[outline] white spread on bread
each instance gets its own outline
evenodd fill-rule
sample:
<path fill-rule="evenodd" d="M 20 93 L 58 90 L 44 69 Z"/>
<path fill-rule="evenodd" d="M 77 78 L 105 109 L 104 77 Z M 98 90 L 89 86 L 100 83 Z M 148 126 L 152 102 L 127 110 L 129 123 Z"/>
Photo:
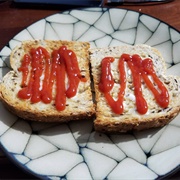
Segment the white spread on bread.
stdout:
<path fill-rule="evenodd" d="M 166 69 L 165 62 L 158 50 L 149 46 L 145 45 L 135 45 L 137 46 L 123 45 L 125 46 L 114 47 L 110 47 L 91 49 L 90 52 L 90 59 L 95 90 L 96 100 L 97 104 L 96 111 L 96 119 L 94 123 L 96 131 L 114 133 L 121 132 L 125 132 L 133 130 L 141 130 L 150 128 L 155 127 L 159 127 L 163 126 L 169 122 L 179 113 L 180 109 L 180 103 L 178 99 L 180 98 L 180 78 L 173 76 L 166 76 L 165 73 Z M 100 64 L 104 57 L 113 57 L 116 59 L 111 64 L 111 71 L 115 82 L 119 83 L 119 75 L 117 72 L 117 60 L 124 52 L 131 55 L 136 54 L 140 55 L 142 59 L 147 58 L 152 59 L 156 73 L 168 90 L 169 94 L 169 104 L 167 108 L 162 108 L 157 104 L 153 95 L 151 91 L 147 87 L 145 83 L 142 83 L 142 89 L 143 95 L 146 99 L 148 106 L 148 111 L 143 115 L 137 113 L 136 109 L 134 92 L 134 88 L 132 84 L 131 71 L 130 72 L 126 66 L 127 83 L 127 87 L 125 91 L 124 102 L 123 101 L 124 109 L 123 114 L 119 115 L 113 113 L 106 100 L 103 94 L 99 90 L 98 85 L 100 80 L 101 68 Z M 117 90 L 119 90 L 119 86 L 115 83 L 111 93 L 115 100 L 117 95 Z"/>
<path fill-rule="evenodd" d="M 24 41 L 12 51 L 10 58 L 10 62 L 12 69 L 9 73 L 4 76 L 1 84 L 0 85 L 0 98 L 2 102 L 6 105 L 11 112 L 22 118 L 35 121 L 52 122 L 65 122 L 74 120 L 87 119 L 93 118 L 95 114 L 94 104 L 92 100 L 92 96 L 90 84 L 89 58 L 89 53 L 88 51 L 90 44 L 86 42 L 62 41 L 40 40 L 33 40 L 31 41 Z M 79 67 L 82 72 L 82 75 L 86 77 L 87 81 L 79 84 L 76 95 L 72 98 L 66 98 L 66 108 L 62 111 L 58 111 L 55 107 L 55 101 L 53 100 L 48 104 L 42 103 L 41 101 L 37 103 L 33 103 L 29 100 L 23 100 L 18 98 L 17 95 L 18 92 L 21 88 L 22 74 L 17 70 L 21 65 L 21 60 L 25 54 L 27 54 L 30 50 L 32 48 L 44 47 L 47 51 L 51 53 L 55 49 L 57 49 L 62 46 L 66 46 L 73 51 L 74 51 L 77 57 Z M 42 90 L 42 82 L 44 78 L 44 74 L 40 78 L 41 80 L 39 89 Z M 56 95 L 56 86 L 54 83 L 53 90 L 53 94 Z M 67 78 L 65 81 L 66 87 L 68 87 Z"/>
<path fill-rule="evenodd" d="M 94 122 L 95 130 L 108 133 L 114 133 L 125 132 L 135 130 L 142 130 L 154 127 L 160 127 L 165 125 L 171 121 L 180 111 L 180 104 L 179 100 L 180 96 L 180 78 L 173 76 L 166 76 L 165 73 L 166 69 L 164 60 L 161 55 L 156 49 L 146 45 L 139 45 L 133 46 L 125 45 L 125 46 L 89 49 L 91 45 L 87 42 L 57 41 L 35 40 L 33 41 L 25 41 L 18 47 L 13 50 L 10 59 L 10 63 L 13 69 L 8 74 L 4 76 L 2 81 L 0 84 L 0 98 L 1 100 L 11 112 L 24 119 L 47 122 L 65 122 L 73 120 L 93 119 L 96 113 L 96 118 Z M 31 47 L 36 48 L 43 45 L 50 52 L 55 49 L 63 45 L 65 45 L 76 53 L 81 74 L 87 78 L 86 82 L 80 82 L 78 88 L 77 94 L 71 98 L 67 98 L 66 108 L 62 111 L 57 111 L 53 100 L 50 104 L 45 104 L 41 102 L 31 104 L 30 100 L 25 101 L 17 98 L 17 94 L 21 87 L 22 74 L 17 70 L 21 65 L 20 59 L 22 59 L 23 55 L 28 52 Z M 134 89 L 132 83 L 132 74 L 127 65 L 125 63 L 125 68 L 127 79 L 127 87 L 125 90 L 123 105 L 124 105 L 124 111 L 121 115 L 113 113 L 105 99 L 103 93 L 100 92 L 98 87 L 101 71 L 101 60 L 105 57 L 109 56 L 118 59 L 124 53 L 133 54 L 137 54 L 141 56 L 141 58 L 150 58 L 153 60 L 154 68 L 158 76 L 168 89 L 170 100 L 167 108 L 162 108 L 157 104 L 151 91 L 147 88 L 145 83 L 142 84 L 142 89 L 143 95 L 146 99 L 148 106 L 148 111 L 142 115 L 136 112 Z M 118 62 L 114 61 L 111 65 L 111 70 L 115 83 L 111 93 L 114 99 L 117 99 L 120 84 L 119 83 L 119 74 L 117 66 Z M 92 101 L 91 84 L 93 84 L 95 92 L 95 102 Z M 90 61 L 92 69 L 93 82 L 91 83 L 89 65 L 89 54 L 90 56 Z M 41 75 L 40 91 L 42 88 L 42 82 L 45 76 Z M 65 79 L 66 88 L 68 87 L 67 78 Z M 53 94 L 56 94 L 54 83 Z"/>

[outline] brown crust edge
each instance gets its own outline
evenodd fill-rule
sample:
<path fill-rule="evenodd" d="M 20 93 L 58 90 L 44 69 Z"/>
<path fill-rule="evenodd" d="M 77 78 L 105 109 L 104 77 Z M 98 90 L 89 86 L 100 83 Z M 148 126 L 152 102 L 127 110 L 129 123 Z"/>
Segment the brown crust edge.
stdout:
<path fill-rule="evenodd" d="M 57 122 L 62 123 L 76 120 L 80 120 L 84 119 L 87 120 L 91 119 L 94 120 L 95 116 L 95 112 L 92 108 L 91 111 L 86 111 L 85 113 L 77 114 L 73 114 L 73 112 L 67 116 L 61 115 L 62 114 L 57 115 L 38 113 L 32 113 L 30 110 L 29 112 L 24 110 L 19 109 L 15 107 L 7 102 L 6 101 L 1 94 L 0 99 L 1 101 L 8 110 L 12 113 L 21 118 L 25 120 L 41 122 Z"/>
<path fill-rule="evenodd" d="M 135 119 L 133 119 L 130 121 L 124 121 L 118 120 L 114 121 L 106 121 L 102 119 L 96 119 L 94 122 L 94 126 L 96 131 L 104 133 L 108 133 L 113 134 L 130 132 L 135 131 L 139 131 L 146 130 L 152 128 L 157 128 L 162 127 L 166 125 L 172 121 L 179 113 L 180 109 L 180 106 L 174 108 L 173 109 L 164 115 L 157 117 L 153 117 L 148 119 L 146 118 L 139 120 L 139 118 Z"/>
<path fill-rule="evenodd" d="M 6 99 L 6 97 L 3 97 L 3 89 L 1 86 L 1 81 L 0 84 L 0 100 L 5 107 L 12 113 L 21 118 L 25 120 L 35 121 L 42 122 L 57 122 L 62 123 L 70 121 L 79 120 L 93 119 L 94 121 L 95 113 L 95 105 L 94 105 L 87 111 L 76 114 L 73 112 L 69 113 L 71 114 L 65 115 L 60 113 L 52 114 L 44 114 L 40 112 L 36 113 L 37 112 L 32 112 L 21 108 L 17 106 L 17 107 Z M 12 67 L 14 72 L 15 72 L 14 67 L 14 61 L 11 60 L 13 59 L 12 57 L 16 51 L 20 48 L 21 48 L 22 44 L 14 48 L 10 56 L 10 63 Z M 28 41 L 23 41 L 22 43 L 32 42 L 33 43 L 40 43 L 45 42 L 49 43 L 52 40 L 42 40 L 44 41 L 38 40 L 32 40 Z M 72 43 L 74 42 L 72 41 L 61 41 L 63 44 Z M 89 45 L 89 43 L 85 42 L 77 42 L 87 45 Z M 56 40 L 53 40 L 52 42 L 56 42 Z M 88 48 L 87 51 L 88 53 Z M 90 74 L 89 75 L 90 77 Z"/>

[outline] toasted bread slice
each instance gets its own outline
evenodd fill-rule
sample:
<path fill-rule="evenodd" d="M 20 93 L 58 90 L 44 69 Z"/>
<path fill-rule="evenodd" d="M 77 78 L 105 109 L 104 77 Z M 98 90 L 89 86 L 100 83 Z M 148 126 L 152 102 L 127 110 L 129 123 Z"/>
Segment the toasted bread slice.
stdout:
<path fill-rule="evenodd" d="M 31 41 L 25 41 L 19 46 L 14 49 L 11 54 L 10 58 L 10 62 L 12 69 L 10 72 L 5 75 L 0 86 L 0 99 L 7 107 L 11 112 L 24 119 L 47 122 L 66 122 L 71 120 L 75 120 L 91 118 L 95 115 L 94 105 L 92 99 L 92 95 L 90 86 L 91 80 L 90 81 L 89 64 L 89 54 L 88 50 L 90 46 L 88 42 L 59 41 L 35 40 Z M 32 103 L 29 99 L 25 100 L 16 96 L 21 88 L 22 74 L 18 69 L 21 65 L 22 57 L 23 59 L 24 54 L 29 53 L 30 49 L 39 47 L 39 46 L 43 47 L 51 54 L 54 49 L 57 49 L 62 46 L 65 46 L 76 54 L 79 67 L 81 75 L 86 78 L 86 82 L 80 82 L 75 96 L 71 98 L 66 98 L 66 106 L 64 110 L 60 111 L 55 108 L 55 102 L 53 99 L 50 103 L 46 104 L 42 102 Z M 66 80 L 66 86 L 68 86 L 68 80 Z M 52 91 L 56 94 L 55 90 Z M 42 76 L 41 82 L 43 78 Z"/>
<path fill-rule="evenodd" d="M 94 123 L 96 131 L 111 133 L 124 132 L 135 130 L 141 130 L 148 129 L 154 127 L 160 127 L 165 125 L 171 121 L 180 111 L 180 77 L 168 76 L 165 75 L 166 69 L 165 62 L 158 50 L 149 46 L 145 45 L 138 45 L 134 46 L 124 45 L 126 46 L 115 47 L 99 48 L 90 50 L 90 61 L 92 68 L 92 72 L 94 84 L 95 92 L 95 97 L 97 105 L 96 112 L 96 119 Z M 103 93 L 99 89 L 98 84 L 100 83 L 101 67 L 101 62 L 103 58 L 108 57 L 112 57 L 116 59 L 111 64 L 111 72 L 113 76 L 114 80 L 114 86 L 110 93 L 115 100 L 116 100 L 120 85 L 119 81 L 118 62 L 119 59 L 123 53 L 130 54 L 130 55 L 137 54 L 143 59 L 147 58 L 151 58 L 153 62 L 154 68 L 157 75 L 163 83 L 167 89 L 169 93 L 169 103 L 168 107 L 164 108 L 160 107 L 156 102 L 154 96 L 151 91 L 147 88 L 146 84 L 142 82 L 142 89 L 143 95 L 147 102 L 148 108 L 148 112 L 142 115 L 138 113 L 136 109 L 134 90 L 132 79 L 131 71 L 126 66 L 126 75 L 127 81 L 124 98 L 123 104 L 124 106 L 124 110 L 122 114 L 117 114 L 113 112 L 111 108 L 107 102 Z"/>

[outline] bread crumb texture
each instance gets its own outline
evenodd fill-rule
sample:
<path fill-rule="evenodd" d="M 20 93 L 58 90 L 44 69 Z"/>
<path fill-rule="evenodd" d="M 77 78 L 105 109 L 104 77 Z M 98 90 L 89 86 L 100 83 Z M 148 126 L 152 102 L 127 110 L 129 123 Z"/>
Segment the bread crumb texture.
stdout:
<path fill-rule="evenodd" d="M 90 46 L 88 42 L 59 41 L 33 40 L 35 41 L 25 41 L 19 46 L 14 49 L 11 54 L 10 59 L 12 70 L 5 75 L 0 86 L 0 95 L 2 101 L 11 112 L 24 119 L 47 122 L 66 122 L 71 120 L 88 119 L 94 117 L 95 113 L 94 104 L 92 100 L 92 96 L 90 84 L 91 84 L 89 69 L 89 54 L 88 50 Z M 43 47 L 51 54 L 53 50 L 57 49 L 64 44 L 67 48 L 75 52 L 78 62 L 79 68 L 81 72 L 81 75 L 85 76 L 87 80 L 86 82 L 80 82 L 78 88 L 77 92 L 75 96 L 71 98 L 66 98 L 66 106 L 65 110 L 61 111 L 56 110 L 54 102 L 56 101 L 52 100 L 50 104 L 46 104 L 41 102 L 35 103 L 31 103 L 30 100 L 23 100 L 18 98 L 17 94 L 21 88 L 22 73 L 17 70 L 21 66 L 21 62 L 23 58 L 24 54 L 29 53 L 31 48 L 36 48 L 40 46 Z M 43 81 L 43 75 L 40 80 Z M 68 87 L 67 80 L 66 82 L 66 83 Z M 53 93 L 55 94 L 55 90 Z"/>
<path fill-rule="evenodd" d="M 95 97 L 97 104 L 96 109 L 96 113 L 95 128 L 97 131 L 113 133 L 121 132 L 125 132 L 135 130 L 141 130 L 148 129 L 154 127 L 160 127 L 165 125 L 171 121 L 180 111 L 180 77 L 170 76 L 165 75 L 166 71 L 166 67 L 165 62 L 160 53 L 157 49 L 151 47 L 146 45 L 138 45 L 134 46 L 124 45 L 126 46 L 90 49 L 90 59 L 91 65 L 94 84 L 95 93 Z M 116 59 L 111 64 L 111 72 L 113 76 L 115 84 L 113 88 L 110 93 L 112 97 L 116 100 L 118 95 L 120 84 L 119 80 L 118 63 L 120 57 L 123 53 L 130 54 L 130 55 L 137 54 L 143 59 L 147 58 L 151 58 L 157 75 L 164 84 L 168 90 L 170 99 L 169 100 L 169 104 L 167 108 L 161 108 L 156 102 L 154 96 L 151 91 L 147 88 L 146 84 L 142 80 L 142 92 L 144 97 L 147 102 L 148 106 L 148 111 L 145 115 L 140 115 L 136 110 L 135 97 L 134 93 L 134 89 L 131 72 L 125 63 L 126 76 L 127 80 L 126 87 L 123 104 L 124 106 L 124 112 L 120 115 L 113 113 L 105 98 L 103 93 L 99 91 L 98 85 L 100 81 L 101 67 L 101 62 L 104 57 L 113 57 Z"/>

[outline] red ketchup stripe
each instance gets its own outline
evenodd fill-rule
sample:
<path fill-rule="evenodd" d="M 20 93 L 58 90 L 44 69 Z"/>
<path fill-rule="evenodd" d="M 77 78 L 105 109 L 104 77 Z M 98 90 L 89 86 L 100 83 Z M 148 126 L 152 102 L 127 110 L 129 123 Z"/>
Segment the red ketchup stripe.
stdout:
<path fill-rule="evenodd" d="M 123 54 L 119 59 L 119 63 L 118 68 L 120 77 L 120 87 L 118 95 L 118 100 L 117 98 L 116 102 L 110 94 L 110 90 L 111 91 L 114 85 L 114 81 L 111 73 L 111 69 L 110 64 L 115 60 L 111 57 L 106 57 L 102 60 L 101 65 L 101 75 L 99 85 L 99 90 L 104 93 L 104 95 L 109 105 L 114 113 L 118 114 L 122 114 L 124 109 L 123 107 L 123 103 L 126 85 L 126 74 L 124 66 L 125 61 L 132 73 L 132 76 L 134 88 L 134 92 L 136 99 L 136 105 L 138 113 L 142 114 L 146 114 L 148 110 L 148 106 L 146 101 L 144 97 L 143 96 L 142 89 L 141 84 L 142 86 L 142 81 L 143 79 L 147 86 L 152 92 L 153 93 L 157 103 L 163 108 L 167 107 L 169 103 L 169 95 L 167 89 L 157 76 L 153 68 L 153 64 L 152 60 L 148 58 L 143 60 L 142 60 L 140 56 L 135 54 L 136 55 L 131 56 L 128 54 Z M 151 76 L 154 82 L 151 82 L 149 76 Z M 156 89 L 153 83 L 155 83 L 158 87 L 158 89 Z"/>
<path fill-rule="evenodd" d="M 56 93 L 57 91 L 55 100 L 56 108 L 57 110 L 61 111 L 65 109 L 66 101 L 66 97 L 65 80 L 65 65 L 63 59 L 58 52 L 59 51 L 55 51 L 54 53 L 54 57 L 52 57 L 56 59 L 56 65 L 55 69 L 56 73 Z"/>
<path fill-rule="evenodd" d="M 51 62 L 51 58 L 48 52 L 45 48 L 41 47 L 37 48 L 40 50 L 43 56 L 44 60 L 44 67 L 45 65 L 44 72 L 44 77 L 42 87 L 41 94 L 41 98 L 42 102 L 46 103 L 47 104 L 51 102 L 52 98 L 52 94 L 50 90 L 51 89 L 49 81 L 50 81 L 50 76 Z"/>
<path fill-rule="evenodd" d="M 142 76 L 149 89 L 151 90 L 154 95 L 157 102 L 162 108 L 166 108 L 168 106 L 169 102 L 169 94 L 165 86 L 164 85 L 157 76 L 154 69 L 153 68 L 153 63 L 151 59 L 148 58 L 144 60 L 142 64 L 142 67 L 144 71 L 142 74 Z M 152 77 L 154 82 L 158 87 L 158 91 L 154 86 L 154 85 L 149 78 L 148 75 Z"/>
<path fill-rule="evenodd" d="M 23 59 L 22 62 L 21 67 L 18 69 L 21 73 L 22 71 L 22 82 L 21 84 L 22 88 L 18 93 L 18 97 L 24 99 L 29 99 L 31 96 L 32 83 L 31 83 L 32 81 L 27 82 L 28 78 L 28 74 L 31 72 L 29 72 L 29 68 L 31 61 L 31 57 L 29 55 L 25 54 Z M 30 79 L 32 78 L 30 75 Z"/>
<path fill-rule="evenodd" d="M 64 110 L 66 105 L 66 98 L 70 98 L 75 96 L 77 92 L 78 86 L 80 81 L 85 82 L 87 81 L 85 77 L 81 76 L 80 70 L 78 64 L 77 58 L 75 53 L 67 48 L 66 46 L 62 46 L 58 50 L 54 50 L 51 55 L 44 47 L 39 47 L 35 49 L 31 49 L 30 55 L 25 55 L 22 61 L 21 67 L 19 69 L 20 72 L 22 72 L 22 89 L 18 93 L 18 97 L 22 99 L 30 99 L 32 103 L 36 103 L 40 101 L 44 103 L 50 103 L 54 98 L 57 110 Z M 66 90 L 65 80 L 66 73 L 68 78 L 68 86 Z M 56 92 L 53 92 L 54 85 L 56 88 Z M 53 98 L 53 94 L 56 96 Z M 42 82 L 42 87 L 40 86 Z M 43 80 L 40 79 L 43 77 Z M 28 79 L 29 76 L 29 81 Z"/>
<path fill-rule="evenodd" d="M 134 88 L 134 92 L 136 99 L 136 104 L 137 110 L 140 114 L 144 114 L 147 113 L 148 108 L 147 103 L 143 96 L 142 92 L 141 81 L 141 71 L 140 69 L 142 61 L 140 57 L 135 55 L 134 55 L 131 57 L 130 55 L 128 59 L 126 59 L 128 65 L 132 73 L 132 76 Z"/>
<path fill-rule="evenodd" d="M 108 57 L 107 57 L 103 59 L 101 63 L 101 75 L 100 79 L 99 88 L 102 92 L 107 93 L 109 93 L 112 88 L 113 88 L 114 84 L 113 76 L 112 76 L 111 72 L 110 63 L 114 61 L 114 58 Z"/>
<path fill-rule="evenodd" d="M 118 114 L 122 114 L 124 109 L 123 104 L 124 95 L 125 91 L 126 83 L 126 75 L 124 65 L 124 57 L 120 58 L 118 67 L 119 67 L 120 76 L 120 80 L 121 84 L 120 89 L 118 95 L 118 100 L 117 98 L 116 102 L 110 94 L 110 92 L 114 85 L 114 80 L 111 72 L 110 63 L 114 61 L 114 58 L 110 57 L 107 57 L 102 60 L 101 71 L 101 76 L 99 86 L 100 91 L 102 91 L 103 92 L 108 103 L 112 109 L 114 113 Z"/>
<path fill-rule="evenodd" d="M 33 93 L 32 91 L 31 101 L 32 103 L 36 103 L 41 101 L 40 83 L 40 78 L 42 74 L 44 65 L 42 51 L 41 53 L 40 49 L 32 49 L 31 52 L 32 57 L 32 61 L 33 81 L 32 89 Z"/>
<path fill-rule="evenodd" d="M 31 62 L 31 57 L 29 55 L 25 54 L 23 59 L 22 62 L 22 66 L 17 70 L 21 72 L 22 72 L 22 80 L 21 85 L 22 87 L 26 87 L 27 86 L 27 82 L 29 70 L 29 66 Z"/>
<path fill-rule="evenodd" d="M 68 78 L 69 83 L 68 81 L 69 86 L 66 91 L 66 96 L 69 98 L 74 97 L 76 95 L 78 86 L 80 81 L 86 82 L 86 79 L 81 77 L 79 66 L 78 68 L 78 63 L 77 58 L 74 52 L 70 50 L 67 49 L 66 46 L 62 46 L 59 50 L 59 51 L 61 55 L 65 65 Z"/>
<path fill-rule="evenodd" d="M 74 96 L 75 96 L 79 82 L 79 77 L 78 79 L 77 75 L 74 70 L 72 62 L 70 55 L 70 53 L 67 49 L 66 47 L 62 46 L 59 50 L 60 54 L 63 56 L 63 60 L 65 64 L 66 70 L 68 77 L 68 82 L 69 86 L 66 92 L 66 96 L 69 98 L 73 97 Z"/>
<path fill-rule="evenodd" d="M 21 85 L 22 89 L 18 92 L 18 97 L 22 98 L 23 99 L 29 99 L 31 96 L 31 89 L 32 83 L 28 83 L 28 74 L 30 73 L 29 71 L 29 67 L 31 63 L 31 57 L 29 55 L 25 54 L 23 59 L 22 62 L 21 67 L 18 69 L 21 73 L 22 71 L 22 80 Z M 31 76 L 30 77 L 31 79 Z"/>

